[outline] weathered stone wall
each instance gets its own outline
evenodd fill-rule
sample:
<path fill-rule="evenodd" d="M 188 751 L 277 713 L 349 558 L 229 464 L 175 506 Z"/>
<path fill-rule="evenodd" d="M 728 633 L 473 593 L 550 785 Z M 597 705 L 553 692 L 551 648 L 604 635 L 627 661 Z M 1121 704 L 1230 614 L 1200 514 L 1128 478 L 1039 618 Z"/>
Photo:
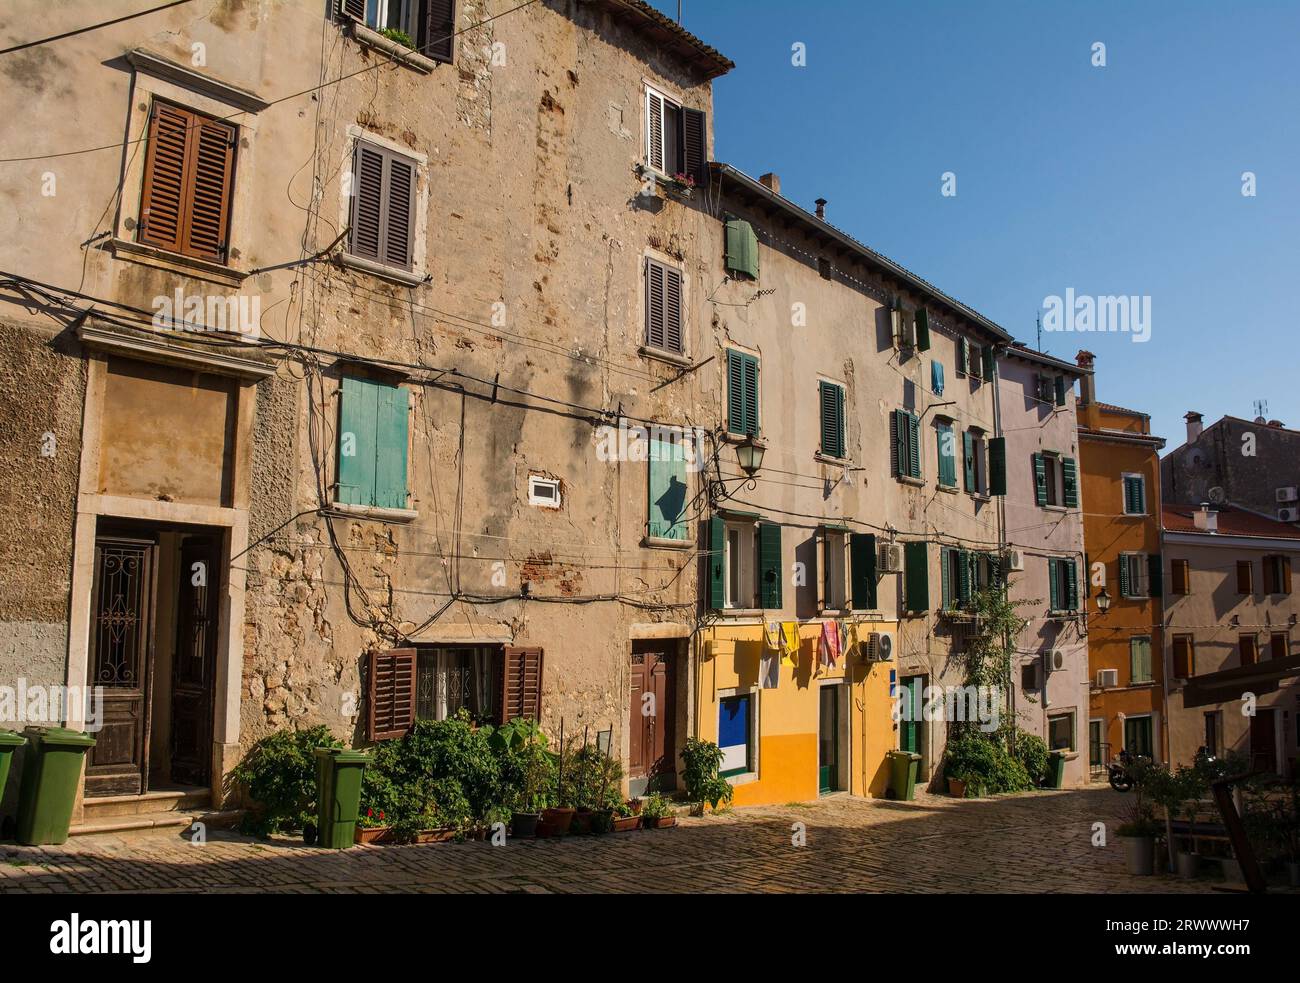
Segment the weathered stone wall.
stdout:
<path fill-rule="evenodd" d="M 1227 502 L 1276 518 L 1278 508 L 1285 506 L 1300 507 L 1300 502 L 1278 503 L 1275 490 L 1283 486 L 1300 487 L 1300 431 L 1226 416 L 1202 431 L 1196 440 L 1185 443 L 1161 459 L 1162 486 L 1167 501 L 1176 504 L 1198 505 L 1210 501 L 1210 488 L 1222 488 Z"/>

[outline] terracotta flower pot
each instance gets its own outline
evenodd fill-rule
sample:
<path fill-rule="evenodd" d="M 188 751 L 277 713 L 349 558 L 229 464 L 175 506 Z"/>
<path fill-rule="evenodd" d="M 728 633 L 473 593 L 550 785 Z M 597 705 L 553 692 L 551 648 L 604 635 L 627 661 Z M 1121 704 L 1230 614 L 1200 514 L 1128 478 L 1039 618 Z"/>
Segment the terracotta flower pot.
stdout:
<path fill-rule="evenodd" d="M 530 838 L 536 836 L 538 825 L 542 817 L 540 813 L 523 813 L 517 812 L 512 815 L 511 831 L 513 836 L 517 838 Z"/>
<path fill-rule="evenodd" d="M 594 811 L 587 809 L 578 809 L 573 818 L 573 823 L 572 832 L 584 835 L 591 833 L 595 815 Z"/>
<path fill-rule="evenodd" d="M 619 817 L 614 818 L 614 832 L 621 832 L 634 830 L 640 827 L 641 823 L 640 817 L 636 815 L 631 816 Z"/>
<path fill-rule="evenodd" d="M 657 818 L 643 817 L 643 825 L 647 828 L 671 828 L 677 824 L 677 816 L 666 816 Z"/>
<path fill-rule="evenodd" d="M 556 836 L 563 836 L 567 834 L 575 814 L 576 810 L 570 807 L 551 807 L 543 810 L 542 819 L 550 831 L 549 835 Z"/>
<path fill-rule="evenodd" d="M 949 795 L 953 797 L 962 798 L 966 798 L 967 786 L 967 781 L 955 778 L 948 778 L 947 780 Z"/>
<path fill-rule="evenodd" d="M 364 827 L 356 826 L 354 834 L 354 842 L 358 844 L 381 844 L 391 839 L 392 831 L 390 827 Z"/>

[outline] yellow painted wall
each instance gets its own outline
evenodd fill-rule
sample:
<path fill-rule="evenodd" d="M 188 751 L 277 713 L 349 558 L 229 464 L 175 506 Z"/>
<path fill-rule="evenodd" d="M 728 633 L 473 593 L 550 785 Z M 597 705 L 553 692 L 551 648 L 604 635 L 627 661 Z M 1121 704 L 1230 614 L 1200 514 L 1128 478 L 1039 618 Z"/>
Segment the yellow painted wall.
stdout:
<path fill-rule="evenodd" d="M 818 664 L 817 641 L 821 632 L 821 621 L 800 625 L 800 651 L 796 666 L 780 665 L 778 688 L 755 690 L 758 722 L 757 749 L 757 779 L 735 784 L 733 805 L 771 804 L 814 799 L 818 796 L 819 691 L 822 680 L 847 678 L 848 683 L 849 743 L 843 749 L 850 754 L 849 789 L 853 794 L 883 797 L 887 780 L 885 754 L 895 743 L 889 696 L 889 671 L 893 663 L 868 663 L 852 644 L 836 668 Z M 700 739 L 717 741 L 719 691 L 745 691 L 758 685 L 760 663 L 765 643 L 761 624 L 723 625 L 703 631 L 698 686 Z M 874 622 L 860 624 L 859 633 L 864 638 L 873 630 L 896 630 L 896 623 Z"/>

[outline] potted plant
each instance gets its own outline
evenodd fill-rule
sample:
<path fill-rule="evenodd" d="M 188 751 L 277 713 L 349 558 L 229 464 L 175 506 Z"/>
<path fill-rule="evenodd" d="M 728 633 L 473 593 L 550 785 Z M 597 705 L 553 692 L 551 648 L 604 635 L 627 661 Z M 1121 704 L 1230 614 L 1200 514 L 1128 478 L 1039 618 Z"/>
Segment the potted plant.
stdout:
<path fill-rule="evenodd" d="M 640 817 L 645 828 L 668 828 L 676 825 L 677 820 L 670 803 L 658 793 L 654 793 L 643 801 Z"/>
<path fill-rule="evenodd" d="M 712 742 L 698 740 L 692 737 L 688 739 L 682 752 L 684 767 L 683 775 L 688 798 L 692 803 L 692 813 L 703 815 L 705 802 L 716 812 L 719 802 L 731 803 L 733 796 L 733 789 L 730 783 L 719 775 L 723 754 L 718 745 Z"/>
<path fill-rule="evenodd" d="M 387 823 L 385 814 L 382 809 L 377 812 L 372 806 L 361 811 L 355 829 L 355 842 L 359 844 L 372 844 L 382 842 L 390 836 L 391 828 Z"/>
<path fill-rule="evenodd" d="M 967 793 L 967 781 L 965 777 L 958 777 L 965 774 L 954 770 L 949 770 L 947 774 L 947 783 L 949 795 L 958 798 L 965 798 Z"/>
<path fill-rule="evenodd" d="M 613 832 L 621 832 L 634 830 L 640 827 L 641 821 L 639 813 L 641 803 L 637 801 L 635 812 L 630 801 L 625 801 L 615 807 L 613 819 Z"/>
<path fill-rule="evenodd" d="M 502 758 L 501 771 L 504 797 L 511 809 L 511 832 L 516 837 L 531 837 L 535 835 L 543 810 L 548 806 L 555 781 L 555 769 L 551 756 L 545 751 L 545 738 L 538 733 L 526 733 L 521 727 L 510 734 L 503 734 L 508 724 L 496 732 L 490 740 L 497 746 Z"/>
<path fill-rule="evenodd" d="M 1132 796 L 1126 822 L 1121 825 L 1117 832 L 1123 843 L 1127 869 L 1132 875 L 1149 876 L 1154 872 L 1155 843 L 1159 830 L 1149 798 L 1147 785 L 1152 773 L 1152 764 L 1149 759 L 1138 758 L 1129 766 L 1132 779 Z"/>

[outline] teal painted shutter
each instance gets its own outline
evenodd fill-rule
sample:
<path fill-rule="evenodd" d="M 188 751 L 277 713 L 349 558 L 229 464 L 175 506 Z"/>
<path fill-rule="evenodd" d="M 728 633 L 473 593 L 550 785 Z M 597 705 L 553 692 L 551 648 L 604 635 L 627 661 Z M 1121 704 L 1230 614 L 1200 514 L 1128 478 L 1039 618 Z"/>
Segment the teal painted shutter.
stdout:
<path fill-rule="evenodd" d="M 741 353 L 731 350 L 727 350 L 727 428 L 730 433 L 743 434 L 747 432 L 745 428 L 745 414 L 743 394 L 744 386 L 744 376 L 743 359 Z"/>
<path fill-rule="evenodd" d="M 1006 471 L 1006 448 L 1005 437 L 994 437 L 989 442 L 988 450 L 989 470 L 989 491 L 991 495 L 1005 495 L 1007 490 Z"/>
<path fill-rule="evenodd" d="M 895 476 L 902 476 L 907 473 L 905 444 L 906 436 L 906 427 L 904 411 L 896 410 L 891 413 L 891 459 L 892 469 Z"/>
<path fill-rule="evenodd" d="M 1128 557 L 1122 554 L 1119 558 L 1119 566 L 1120 596 L 1125 597 L 1130 597 L 1130 575 Z"/>
<path fill-rule="evenodd" d="M 1071 611 L 1077 611 L 1079 607 L 1078 596 L 1078 573 L 1076 561 L 1070 560 L 1058 561 L 1065 564 L 1067 592 L 1067 609 Z"/>
<path fill-rule="evenodd" d="M 405 509 L 407 505 L 407 468 L 409 400 L 406 390 L 396 386 L 376 384 L 377 424 L 375 479 L 375 505 L 382 508 Z"/>
<path fill-rule="evenodd" d="M 975 450 L 974 437 L 970 431 L 966 429 L 963 433 L 963 453 L 965 490 L 972 493 L 977 492 L 975 476 Z"/>
<path fill-rule="evenodd" d="M 759 411 L 759 364 L 757 359 L 748 355 L 743 355 L 743 400 L 745 424 L 749 435 L 757 435 L 760 430 L 761 423 Z"/>
<path fill-rule="evenodd" d="M 779 609 L 782 605 L 782 586 L 781 525 L 765 522 L 757 524 L 761 607 L 765 609 Z"/>
<path fill-rule="evenodd" d="M 957 347 L 957 372 L 960 374 L 965 374 L 969 372 L 969 341 L 964 337 L 959 339 Z"/>
<path fill-rule="evenodd" d="M 995 351 L 993 345 L 985 345 L 982 350 L 983 376 L 986 382 L 991 382 L 995 381 L 996 375 L 996 368 Z"/>
<path fill-rule="evenodd" d="M 1064 376 L 1057 376 L 1054 381 L 1055 389 L 1055 404 L 1060 407 L 1066 406 L 1066 380 Z"/>
<path fill-rule="evenodd" d="M 652 438 L 649 445 L 648 480 L 649 497 L 648 504 L 648 535 L 656 538 L 683 541 L 687 538 L 687 524 L 685 518 L 687 491 L 685 459 L 682 445 L 677 441 Z"/>
<path fill-rule="evenodd" d="M 914 414 L 905 413 L 908 423 L 908 451 L 909 475 L 914 478 L 920 478 L 922 474 L 920 458 L 919 441 L 920 424 L 919 417 Z"/>
<path fill-rule="evenodd" d="M 1049 571 L 1049 610 L 1054 611 L 1061 610 L 1060 581 L 1058 574 L 1058 565 L 1059 561 L 1055 558 L 1048 558 Z"/>
<path fill-rule="evenodd" d="M 1162 554 L 1148 554 L 1149 595 L 1156 598 L 1163 597 L 1163 571 Z"/>
<path fill-rule="evenodd" d="M 1139 477 L 1133 479 L 1134 493 L 1134 500 L 1136 505 L 1135 512 L 1139 514 L 1146 514 L 1145 497 L 1145 487 L 1143 479 Z"/>
<path fill-rule="evenodd" d="M 726 267 L 728 271 L 742 273 L 754 279 L 759 277 L 758 247 L 756 235 L 750 223 L 735 217 L 731 217 L 726 220 L 725 230 L 726 250 Z"/>
<path fill-rule="evenodd" d="M 1033 456 L 1033 462 L 1035 481 L 1035 498 L 1037 506 L 1047 506 L 1047 482 L 1044 455 L 1036 452 Z"/>
<path fill-rule="evenodd" d="M 874 534 L 852 533 L 849 538 L 852 608 L 863 610 L 873 610 L 877 608 L 877 586 L 876 571 L 877 563 L 876 538 Z"/>
<path fill-rule="evenodd" d="M 711 517 L 708 523 L 708 536 L 709 602 L 710 608 L 717 610 L 725 607 L 725 525 L 722 517 Z"/>
<path fill-rule="evenodd" d="M 375 496 L 376 435 L 377 425 L 377 391 L 374 384 L 362 379 L 344 376 L 342 380 L 342 393 L 340 403 L 337 473 L 337 501 L 342 504 L 373 505 Z"/>
<path fill-rule="evenodd" d="M 930 347 L 930 336 L 928 318 L 928 311 L 923 307 L 919 307 L 915 313 L 916 343 L 916 348 L 921 351 L 927 351 Z"/>
<path fill-rule="evenodd" d="M 942 363 L 936 359 L 931 362 L 932 392 L 936 395 L 942 395 L 944 390 L 944 367 Z"/>
<path fill-rule="evenodd" d="M 972 594 L 972 567 L 973 555 L 966 551 L 957 551 L 958 577 L 958 606 L 965 609 L 969 604 Z"/>
<path fill-rule="evenodd" d="M 905 561 L 905 609 L 909 612 L 924 612 L 929 608 L 927 543 L 923 541 L 906 543 L 904 547 Z"/>
<path fill-rule="evenodd" d="M 1075 459 L 1064 456 L 1061 460 L 1064 494 L 1064 505 L 1069 508 L 1074 508 L 1078 506 L 1077 474 L 1077 467 Z"/>
<path fill-rule="evenodd" d="M 843 389 L 836 384 L 819 381 L 821 416 L 821 452 L 828 456 L 839 458 L 844 456 L 843 405 Z"/>
<path fill-rule="evenodd" d="M 956 486 L 955 440 L 953 436 L 953 427 L 949 424 L 940 424 L 937 428 L 937 442 L 939 483 L 947 488 Z"/>
<path fill-rule="evenodd" d="M 951 559 L 952 549 L 945 547 L 940 547 L 941 582 L 941 609 L 946 610 L 952 606 L 953 597 L 951 571 Z"/>

